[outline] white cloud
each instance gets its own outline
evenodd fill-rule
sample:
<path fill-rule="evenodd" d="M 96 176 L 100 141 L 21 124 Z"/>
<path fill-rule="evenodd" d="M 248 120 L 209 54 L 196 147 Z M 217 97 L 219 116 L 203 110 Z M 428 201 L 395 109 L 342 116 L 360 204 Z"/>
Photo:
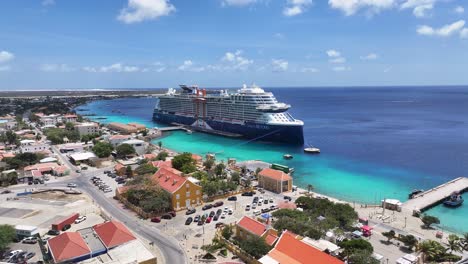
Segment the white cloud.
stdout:
<path fill-rule="evenodd" d="M 417 33 L 421 35 L 432 36 L 444 37 L 448 37 L 454 34 L 459 33 L 461 32 L 465 24 L 465 20 L 461 20 L 454 22 L 455 23 L 445 25 L 439 28 L 435 28 L 425 25 L 419 26 L 417 30 Z"/>
<path fill-rule="evenodd" d="M 3 65 L 5 66 L 0 66 L 0 72 L 3 72 L 8 71 L 12 68 L 8 65 Z"/>
<path fill-rule="evenodd" d="M 397 4 L 397 0 L 329 0 L 328 2 L 331 7 L 335 9 L 341 10 L 347 16 L 353 15 L 362 9 L 366 9 L 370 14 L 379 13 L 381 10 L 393 8 Z"/>
<path fill-rule="evenodd" d="M 196 67 L 193 62 L 194 61 L 189 60 L 185 60 L 182 65 L 181 64 L 178 68 L 179 71 L 183 71 L 200 72 L 205 71 L 205 68 L 203 67 Z"/>
<path fill-rule="evenodd" d="M 41 4 L 44 6 L 48 6 L 53 5 L 55 4 L 55 0 L 43 0 Z"/>
<path fill-rule="evenodd" d="M 460 6 L 456 6 L 458 7 L 455 7 L 454 12 L 458 14 L 463 14 L 465 10 L 464 7 Z"/>
<path fill-rule="evenodd" d="M 320 71 L 316 68 L 310 67 L 304 67 L 306 68 L 302 68 L 300 71 L 303 73 L 316 73 Z"/>
<path fill-rule="evenodd" d="M 226 52 L 224 56 L 223 56 L 221 60 L 228 63 L 229 65 L 224 68 L 228 69 L 241 70 L 246 70 L 252 63 L 253 65 L 253 60 L 248 59 L 242 56 L 243 52 L 242 50 L 238 50 L 234 52 Z"/>
<path fill-rule="evenodd" d="M 288 61 L 281 59 L 272 59 L 272 63 L 273 71 L 276 72 L 283 72 L 288 70 L 289 65 Z"/>
<path fill-rule="evenodd" d="M 332 50 L 327 50 L 326 52 L 329 57 L 340 57 L 341 55 L 342 54 L 338 51 L 331 49 Z"/>
<path fill-rule="evenodd" d="M 351 67 L 341 66 L 336 66 L 338 67 L 333 67 L 332 70 L 336 72 L 349 71 L 351 71 Z"/>
<path fill-rule="evenodd" d="M 232 6 L 241 7 L 250 5 L 255 3 L 259 1 L 256 0 L 222 0 L 222 5 L 225 6 Z"/>
<path fill-rule="evenodd" d="M 70 72 L 75 71 L 75 69 L 71 67 L 70 67 L 66 64 L 43 64 L 38 68 L 42 71 L 47 72 Z"/>
<path fill-rule="evenodd" d="M 0 51 L 0 63 L 4 63 L 12 60 L 15 58 L 14 54 L 7 51 Z"/>
<path fill-rule="evenodd" d="M 134 23 L 141 22 L 145 20 L 154 20 L 158 18 L 163 16 L 167 16 L 173 12 L 177 9 L 171 4 L 169 0 L 128 0 L 128 6 L 122 9 L 117 19 L 125 23 L 129 24 Z"/>
<path fill-rule="evenodd" d="M 339 63 L 344 63 L 346 62 L 346 58 L 342 57 L 339 57 L 331 59 L 328 61 L 331 63 L 341 64 Z"/>
<path fill-rule="evenodd" d="M 365 56 L 361 56 L 360 59 L 363 60 L 374 60 L 378 59 L 379 56 L 378 55 L 374 53 L 371 53 Z"/>
<path fill-rule="evenodd" d="M 105 73 L 110 73 L 115 72 L 119 73 L 121 72 L 130 73 L 137 72 L 141 71 L 139 67 L 135 66 L 127 65 L 125 65 L 121 63 L 117 63 L 107 66 L 96 67 L 92 67 L 86 66 L 88 67 L 84 67 L 81 69 L 87 72 L 98 73 L 96 72 Z"/>
<path fill-rule="evenodd" d="M 424 17 L 428 16 L 427 12 L 431 10 L 433 10 L 435 4 L 437 0 L 405 0 L 405 2 L 401 4 L 400 9 L 413 9 L 413 14 L 417 17 Z"/>
<path fill-rule="evenodd" d="M 460 32 L 460 37 L 464 39 L 468 39 L 468 28 L 463 28 Z"/>
<path fill-rule="evenodd" d="M 313 4 L 313 0 L 287 0 L 287 4 L 285 8 L 283 10 L 283 15 L 290 17 L 291 16 L 295 16 L 303 13 Z"/>

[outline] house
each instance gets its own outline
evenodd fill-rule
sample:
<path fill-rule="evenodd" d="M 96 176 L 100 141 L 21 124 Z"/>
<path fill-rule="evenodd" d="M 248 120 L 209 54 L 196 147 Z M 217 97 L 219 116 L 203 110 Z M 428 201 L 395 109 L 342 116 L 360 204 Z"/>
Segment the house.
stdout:
<path fill-rule="evenodd" d="M 146 126 L 141 124 L 135 123 L 128 123 L 128 127 L 129 126 L 136 128 L 137 132 L 140 132 L 146 130 Z"/>
<path fill-rule="evenodd" d="M 145 154 L 144 153 L 143 158 L 149 161 L 153 160 L 157 158 L 157 155 L 153 153 L 148 153 L 150 154 Z"/>
<path fill-rule="evenodd" d="M 237 237 L 243 240 L 253 236 L 258 237 L 262 237 L 268 229 L 266 224 L 260 222 L 250 217 L 246 216 L 243 216 L 236 224 L 236 237 Z"/>
<path fill-rule="evenodd" d="M 86 122 L 88 123 L 84 123 L 76 124 L 74 127 L 75 131 L 77 131 L 78 132 L 80 136 L 88 135 L 99 134 L 100 130 L 100 126 L 96 123 L 90 122 Z"/>
<path fill-rule="evenodd" d="M 197 165 L 201 165 L 203 162 L 203 160 L 202 156 L 194 154 L 192 154 L 192 158 L 196 163 Z"/>
<path fill-rule="evenodd" d="M 55 263 L 75 263 L 82 260 L 86 259 L 90 257 L 91 251 L 86 242 L 78 232 L 65 232 L 61 234 L 48 240 L 47 244 L 49 248 L 49 251 Z"/>
<path fill-rule="evenodd" d="M 288 231 L 284 231 L 276 243 L 275 247 L 266 255 L 259 259 L 259 262 L 263 264 L 278 264 L 282 263 L 295 264 L 316 264 L 320 263 L 333 264 L 343 264 L 343 262 L 335 257 L 331 256 L 300 240 L 298 236 Z"/>
<path fill-rule="evenodd" d="M 112 122 L 107 125 L 108 128 L 112 130 L 128 134 L 137 133 L 138 131 L 138 130 L 135 126 L 127 125 L 122 123 Z"/>
<path fill-rule="evenodd" d="M 291 175 L 287 174 L 282 171 L 276 170 L 269 168 L 265 168 L 259 172 L 257 178 L 258 176 L 258 186 L 270 191 L 278 193 L 292 191 L 293 181 Z"/>
<path fill-rule="evenodd" d="M 78 153 L 69 155 L 70 160 L 75 164 L 86 163 L 88 163 L 93 160 L 96 160 L 97 158 L 95 154 L 91 152 L 80 152 L 82 153 Z"/>
<path fill-rule="evenodd" d="M 114 170 L 117 175 L 122 176 L 126 174 L 126 166 L 122 165 L 124 164 L 118 163 L 114 166 Z"/>
<path fill-rule="evenodd" d="M 85 148 L 85 144 L 83 143 L 67 143 L 59 146 L 59 151 L 62 153 L 71 153 L 69 152 L 76 153 L 83 152 Z"/>
<path fill-rule="evenodd" d="M 154 167 L 159 168 L 163 167 L 172 168 L 172 161 L 168 160 L 164 161 L 159 160 L 157 161 L 153 161 L 149 163 Z"/>
<path fill-rule="evenodd" d="M 77 121 L 77 117 L 78 119 L 77 115 L 73 114 L 65 114 L 67 115 L 63 115 L 61 118 L 62 123 L 76 123 Z"/>
<path fill-rule="evenodd" d="M 26 139 L 28 140 L 21 140 L 20 143 L 20 151 L 23 153 L 30 152 L 35 153 L 47 150 L 51 147 L 47 144 L 35 141 L 36 140 L 30 140 Z"/>
<path fill-rule="evenodd" d="M 127 144 L 132 146 L 135 150 L 136 154 L 141 155 L 142 155 L 145 153 L 147 144 L 145 141 L 136 139 L 130 139 L 132 140 L 127 140 L 122 142 L 121 144 Z"/>
<path fill-rule="evenodd" d="M 69 172 L 69 168 L 63 165 L 60 165 L 54 162 L 50 162 L 48 163 L 41 163 L 33 165 L 28 166 L 24 168 L 24 176 L 27 177 L 40 177 L 47 173 L 53 175 L 58 176 L 62 176 L 67 175 Z"/>
<path fill-rule="evenodd" d="M 119 145 L 123 142 L 132 139 L 132 136 L 128 135 L 115 135 L 111 136 L 107 139 L 110 144 L 115 147 Z"/>
<path fill-rule="evenodd" d="M 172 168 L 162 167 L 152 176 L 152 180 L 156 183 L 163 189 L 170 194 L 171 198 L 171 206 L 173 210 L 180 210 L 186 208 L 193 207 L 201 204 L 202 200 L 202 190 L 201 186 L 197 185 L 186 178 L 182 176 L 182 172 Z"/>
<path fill-rule="evenodd" d="M 136 240 L 136 238 L 128 229 L 125 225 L 120 222 L 116 221 L 111 221 L 96 225 L 93 228 L 95 232 L 99 237 L 108 250 L 124 244 L 134 240 Z"/>

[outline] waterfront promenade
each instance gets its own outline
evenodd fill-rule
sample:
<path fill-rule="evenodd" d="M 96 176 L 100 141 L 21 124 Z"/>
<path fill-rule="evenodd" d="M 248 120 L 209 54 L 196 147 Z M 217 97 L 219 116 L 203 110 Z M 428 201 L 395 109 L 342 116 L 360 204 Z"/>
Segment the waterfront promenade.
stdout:
<path fill-rule="evenodd" d="M 402 204 L 402 209 L 409 211 L 418 210 L 422 212 L 431 207 L 438 204 L 442 201 L 448 197 L 454 192 L 463 192 L 468 189 L 468 177 L 460 177 L 455 179 L 431 189 L 421 193 L 415 196 L 414 198 L 407 201 Z"/>

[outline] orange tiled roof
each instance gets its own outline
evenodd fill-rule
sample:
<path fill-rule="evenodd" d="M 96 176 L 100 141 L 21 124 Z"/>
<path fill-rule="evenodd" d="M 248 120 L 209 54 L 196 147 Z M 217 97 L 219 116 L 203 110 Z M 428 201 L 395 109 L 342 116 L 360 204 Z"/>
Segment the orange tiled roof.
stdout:
<path fill-rule="evenodd" d="M 151 160 L 156 158 L 157 156 L 156 154 L 152 153 L 148 154 L 144 154 L 143 157 L 148 160 Z"/>
<path fill-rule="evenodd" d="M 272 169 L 270 168 L 266 168 L 259 172 L 259 175 L 261 175 L 278 181 L 283 180 L 283 181 L 287 180 L 291 180 L 292 178 L 291 176 L 281 171 Z"/>
<path fill-rule="evenodd" d="M 278 237 L 272 234 L 268 234 L 265 238 L 265 241 L 268 245 L 272 246 L 278 238 Z"/>
<path fill-rule="evenodd" d="M 162 167 L 153 175 L 152 180 L 159 184 L 163 189 L 172 194 L 173 193 L 179 189 L 187 180 L 187 179 L 182 176 L 181 177 L 182 172 L 172 168 Z"/>
<path fill-rule="evenodd" d="M 236 224 L 239 226 L 255 235 L 260 236 L 266 231 L 267 227 L 266 225 L 254 219 L 247 216 L 245 216 Z"/>
<path fill-rule="evenodd" d="M 123 244 L 136 239 L 134 235 L 130 232 L 126 226 L 119 222 L 115 221 L 108 222 L 96 225 L 93 228 L 107 248 L 112 248 L 119 245 Z"/>
<path fill-rule="evenodd" d="M 172 168 L 172 162 L 170 161 L 152 161 L 150 164 L 154 167 L 159 168 L 164 167 L 168 168 Z"/>
<path fill-rule="evenodd" d="M 57 163 L 53 162 L 48 162 L 50 163 L 42 163 L 28 166 L 24 168 L 24 171 L 37 170 L 45 171 L 50 170 L 51 170 L 56 167 L 60 167 L 59 166 Z"/>
<path fill-rule="evenodd" d="M 120 163 L 117 163 L 114 167 L 115 171 L 118 171 L 126 167 Z"/>
<path fill-rule="evenodd" d="M 334 264 L 343 264 L 342 261 L 323 252 L 295 238 L 297 235 L 287 231 L 282 234 L 273 250 L 269 252 L 268 256 L 274 259 L 279 263 L 298 264 L 315 264 L 319 263 Z"/>
<path fill-rule="evenodd" d="M 114 135 L 110 137 L 109 136 L 109 140 L 125 139 L 128 139 L 132 137 L 129 135 Z"/>
<path fill-rule="evenodd" d="M 87 255 L 91 253 L 89 248 L 84 240 L 78 232 L 65 232 L 49 240 L 48 244 L 53 257 L 56 263 L 77 258 L 78 257 Z"/>

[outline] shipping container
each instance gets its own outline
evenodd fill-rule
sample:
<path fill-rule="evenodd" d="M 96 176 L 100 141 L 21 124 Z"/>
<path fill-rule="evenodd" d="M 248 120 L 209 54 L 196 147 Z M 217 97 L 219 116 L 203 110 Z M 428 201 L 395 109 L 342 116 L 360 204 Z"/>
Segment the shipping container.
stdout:
<path fill-rule="evenodd" d="M 74 213 L 76 214 L 72 214 L 72 215 L 62 219 L 57 222 L 53 224 L 52 225 L 51 229 L 53 230 L 62 231 L 62 229 L 65 225 L 69 224 L 69 225 L 73 224 L 75 220 L 79 217 L 79 213 Z"/>

